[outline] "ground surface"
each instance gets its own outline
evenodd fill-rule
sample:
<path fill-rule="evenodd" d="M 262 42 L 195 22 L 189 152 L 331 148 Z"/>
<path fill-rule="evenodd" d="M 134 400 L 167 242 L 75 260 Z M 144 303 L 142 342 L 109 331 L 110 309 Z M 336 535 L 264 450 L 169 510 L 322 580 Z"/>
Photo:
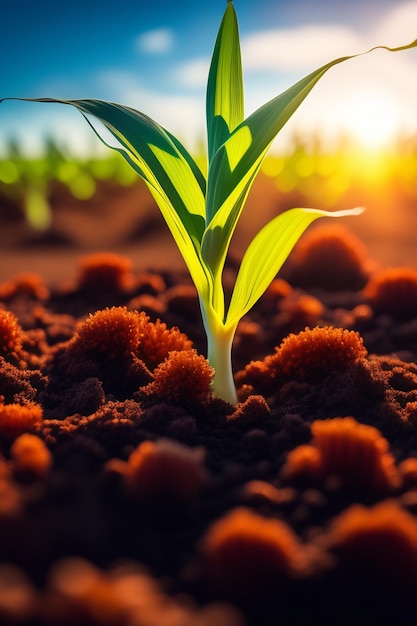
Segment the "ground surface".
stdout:
<path fill-rule="evenodd" d="M 0 441 L 3 457 L 0 468 L 0 615 L 2 624 L 45 624 L 226 626 L 288 624 L 412 624 L 416 610 L 417 544 L 417 282 L 410 230 L 395 231 L 390 249 L 375 243 L 368 217 L 363 225 L 363 240 L 342 229 L 319 230 L 298 249 L 270 289 L 238 327 L 233 358 L 240 404 L 233 406 L 212 397 L 196 293 L 167 234 L 162 234 L 152 206 L 144 203 L 140 225 L 129 208 L 116 237 L 113 214 L 99 211 L 93 226 L 92 216 L 63 210 L 49 243 L 33 245 L 33 238 L 11 223 L 1 256 L 0 311 Z M 261 201 L 272 212 L 276 198 L 266 185 L 255 190 L 248 213 Z M 236 271 L 237 245 L 225 275 L 226 291 L 231 289 Z M 89 256 L 105 246 L 123 256 Z M 389 225 L 375 227 L 387 247 Z M 384 271 L 389 265 L 411 266 L 391 274 Z M 251 225 L 249 218 L 241 225 L 243 241 Z M 66 242 L 58 247 L 53 239 L 65 233 Z M 39 276 L 19 277 L 21 271 L 37 272 Z M 126 232 L 136 233 L 129 243 Z"/>

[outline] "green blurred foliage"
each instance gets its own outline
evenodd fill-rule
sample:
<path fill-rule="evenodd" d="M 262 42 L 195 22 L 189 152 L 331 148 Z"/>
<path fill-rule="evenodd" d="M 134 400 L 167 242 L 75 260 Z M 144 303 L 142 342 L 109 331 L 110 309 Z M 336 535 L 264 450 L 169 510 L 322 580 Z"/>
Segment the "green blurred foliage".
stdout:
<path fill-rule="evenodd" d="M 113 181 L 115 185 L 128 186 L 139 180 L 137 175 L 127 163 L 117 154 L 111 154 L 104 157 L 90 156 L 84 159 L 69 157 L 53 140 L 47 139 L 41 156 L 30 158 L 24 155 L 16 141 L 11 140 L 7 148 L 7 157 L 0 158 L 0 194 L 13 200 L 22 205 L 24 211 L 29 224 L 36 230 L 45 230 L 49 227 L 51 220 L 51 209 L 49 200 L 51 188 L 54 183 L 63 185 L 75 199 L 86 201 L 90 200 L 96 191 L 97 181 Z"/>
<path fill-rule="evenodd" d="M 307 137 L 295 134 L 284 152 L 270 154 L 263 163 L 261 171 L 273 181 L 280 196 L 297 195 L 308 206 L 329 210 L 338 208 L 349 190 L 356 189 L 359 195 L 373 193 L 381 195 L 383 189 L 395 189 L 396 193 L 417 199 L 417 135 L 399 138 L 387 148 L 372 151 L 365 149 L 346 137 L 342 138 L 331 147 L 327 146 L 319 135 Z M 10 199 L 23 208 L 26 217 L 32 228 L 41 231 L 47 230 L 51 221 L 50 197 L 54 185 L 62 185 L 76 200 L 88 202 L 94 195 L 100 182 L 110 182 L 116 186 L 128 186 L 141 183 L 139 177 L 120 155 L 111 151 L 103 155 L 91 155 L 82 159 L 69 155 L 52 140 L 47 139 L 41 156 L 30 158 L 24 155 L 15 141 L 8 142 L 7 157 L 0 158 L 0 211 L 2 196 Z M 207 168 L 202 146 L 196 159 L 203 171 Z"/>

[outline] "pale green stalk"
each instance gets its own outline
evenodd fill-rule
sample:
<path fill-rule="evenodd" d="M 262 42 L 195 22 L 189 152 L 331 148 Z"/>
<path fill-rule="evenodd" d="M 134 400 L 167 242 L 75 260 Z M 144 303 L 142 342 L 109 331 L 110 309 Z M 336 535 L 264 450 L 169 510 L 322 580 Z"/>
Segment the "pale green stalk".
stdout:
<path fill-rule="evenodd" d="M 232 343 L 238 323 L 266 290 L 306 228 L 316 219 L 323 217 L 339 217 L 359 214 L 363 209 L 329 212 L 314 209 L 294 208 L 273 219 L 256 235 L 243 257 L 229 306 L 226 311 L 222 279 L 224 266 L 230 243 L 249 191 L 272 141 L 323 75 L 332 67 L 354 57 L 342 57 L 325 64 L 261 107 L 244 119 L 244 99 L 239 34 L 233 3 L 229 0 L 218 33 L 212 57 L 208 80 L 206 106 L 208 155 L 208 173 L 207 181 L 197 164 L 178 139 L 146 115 L 129 107 L 100 100 L 61 100 L 49 98 L 29 98 L 24 100 L 43 102 L 60 102 L 77 108 L 100 137 L 88 116 L 98 119 L 118 141 L 116 149 L 144 180 L 161 211 L 184 259 L 198 292 L 203 321 L 208 343 L 208 358 L 215 371 L 213 390 L 215 394 L 232 403 L 237 401 L 231 362 Z M 380 47 L 393 52 L 417 47 L 417 40 L 397 48 Z"/>
<path fill-rule="evenodd" d="M 237 323 L 227 325 L 223 323 L 213 309 L 209 310 L 200 300 L 203 322 L 207 339 L 207 356 L 208 360 L 215 370 L 213 385 L 216 395 L 232 403 L 237 402 L 237 398 L 233 375 L 232 362 L 232 345 L 236 330 Z"/>

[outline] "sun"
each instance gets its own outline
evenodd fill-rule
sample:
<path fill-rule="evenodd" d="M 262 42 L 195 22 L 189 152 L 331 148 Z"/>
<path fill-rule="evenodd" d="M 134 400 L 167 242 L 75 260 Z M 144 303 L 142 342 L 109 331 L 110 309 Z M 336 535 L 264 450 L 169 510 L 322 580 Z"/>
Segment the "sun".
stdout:
<path fill-rule="evenodd" d="M 399 130 L 401 121 L 399 111 L 393 99 L 390 94 L 382 91 L 373 91 L 369 90 L 354 94 L 346 100 L 343 112 L 343 124 L 346 131 L 365 148 L 372 150 L 376 150 L 387 146 L 395 137 Z"/>

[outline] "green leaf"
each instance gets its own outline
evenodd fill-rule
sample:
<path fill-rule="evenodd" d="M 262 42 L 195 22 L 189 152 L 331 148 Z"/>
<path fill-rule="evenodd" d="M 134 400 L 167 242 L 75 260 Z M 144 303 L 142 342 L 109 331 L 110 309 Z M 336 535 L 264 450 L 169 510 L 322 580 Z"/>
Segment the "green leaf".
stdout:
<path fill-rule="evenodd" d="M 77 100 L 66 100 L 47 98 L 27 98 L 19 100 L 68 104 L 79 110 L 96 133 L 105 144 L 119 152 L 145 181 L 157 203 L 184 259 L 198 290 L 207 290 L 207 274 L 201 266 L 200 257 L 200 244 L 205 224 L 205 179 L 198 166 L 180 142 L 171 134 L 146 115 L 129 107 L 109 102 L 89 99 Z M 102 123 L 118 141 L 122 147 L 111 146 L 107 143 L 89 120 L 87 115 L 92 115 Z"/>
<path fill-rule="evenodd" d="M 223 205 L 216 213 L 205 230 L 201 244 L 201 252 L 205 263 L 209 267 L 215 276 L 222 272 L 226 258 L 231 238 L 248 195 L 251 185 L 259 170 L 259 165 L 256 164 L 235 187 L 225 201 Z"/>
<path fill-rule="evenodd" d="M 206 108 L 208 143 L 209 162 L 217 150 L 228 138 L 235 127 L 243 121 L 244 115 L 244 97 L 239 36 L 237 20 L 233 4 L 229 1 L 222 20 L 217 37 L 212 57 L 208 80 L 206 102 Z"/>
<path fill-rule="evenodd" d="M 242 260 L 232 296 L 225 324 L 233 326 L 248 312 L 265 291 L 276 275 L 306 228 L 315 220 L 320 217 L 340 217 L 360 214 L 364 209 L 359 208 L 342 211 L 330 212 L 322 210 L 299 208 L 293 208 L 279 215 L 260 230 L 249 246 Z"/>
<path fill-rule="evenodd" d="M 407 45 L 394 48 L 384 46 L 378 46 L 364 53 L 338 58 L 322 66 L 308 75 L 284 92 L 262 106 L 235 128 L 230 137 L 216 152 L 209 167 L 208 182 L 207 213 L 212 216 L 223 206 L 227 198 L 242 179 L 254 168 L 259 166 L 272 142 L 280 131 L 323 75 L 332 67 L 345 61 L 370 52 L 377 49 L 383 49 L 393 52 L 417 47 L 417 39 Z"/>

